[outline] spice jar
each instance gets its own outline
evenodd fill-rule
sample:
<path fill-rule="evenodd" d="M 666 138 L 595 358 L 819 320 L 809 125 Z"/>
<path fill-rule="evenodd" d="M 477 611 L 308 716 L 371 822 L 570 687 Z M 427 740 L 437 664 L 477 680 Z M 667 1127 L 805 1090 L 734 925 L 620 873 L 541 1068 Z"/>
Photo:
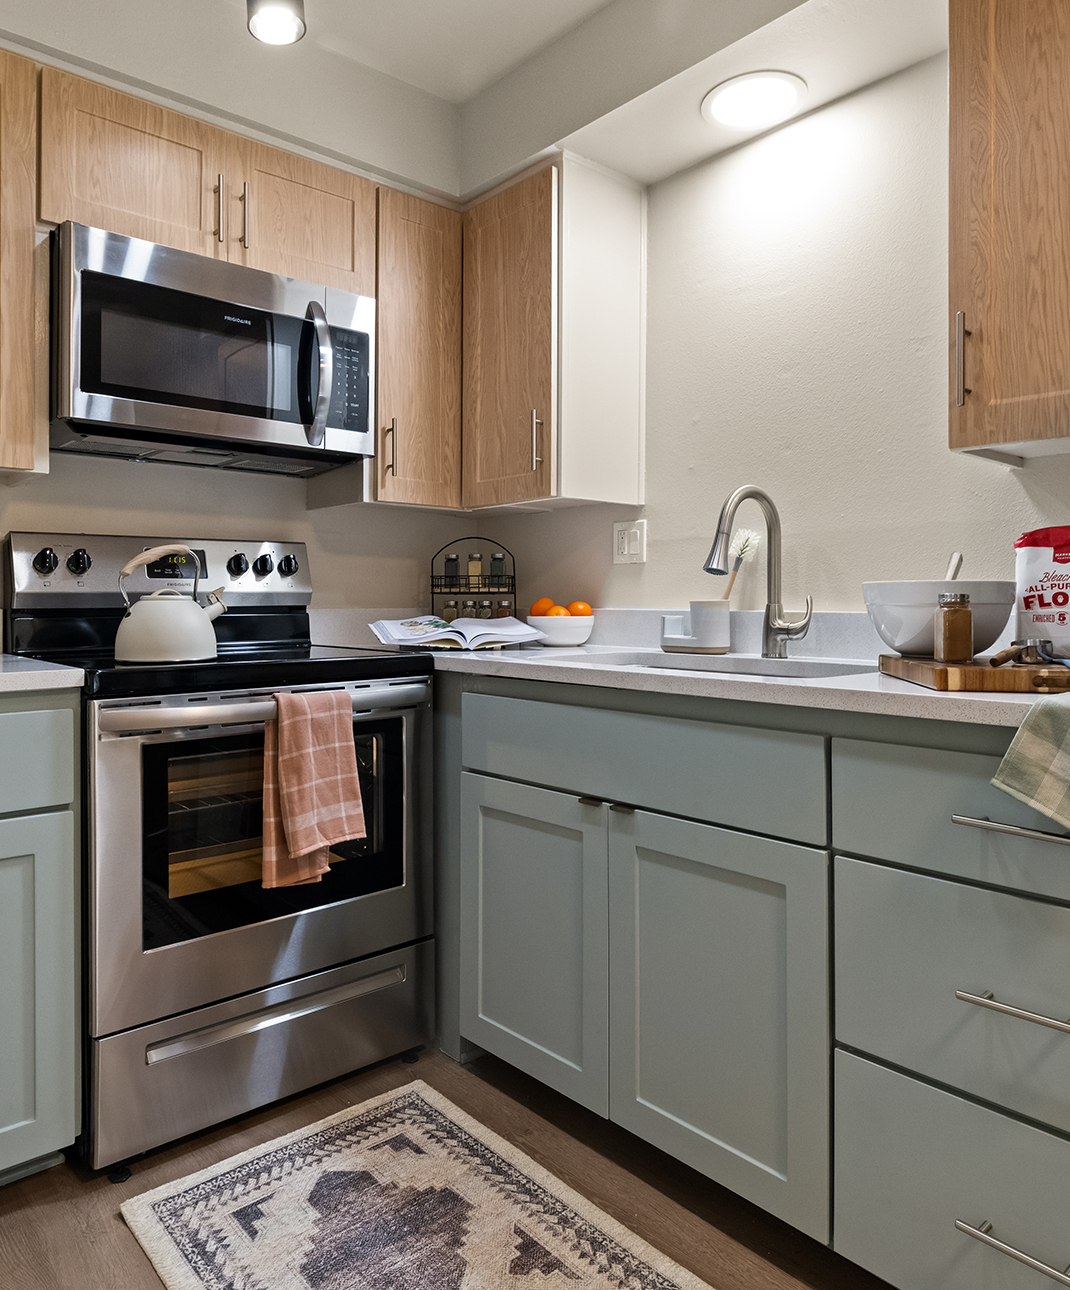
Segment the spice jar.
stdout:
<path fill-rule="evenodd" d="M 488 619 L 492 617 L 492 602 L 489 600 L 484 600 L 480 602 L 478 616 L 481 618 Z"/>
<path fill-rule="evenodd" d="M 473 618 L 477 617 L 477 608 L 475 600 L 465 600 L 462 605 L 462 611 L 461 616 L 465 618 Z"/>
<path fill-rule="evenodd" d="M 934 619 L 934 657 L 937 662 L 970 662 L 973 657 L 973 633 L 972 614 L 968 595 L 963 593 L 939 593 L 938 606 Z"/>
<path fill-rule="evenodd" d="M 445 606 L 442 612 L 442 617 L 447 623 L 452 622 L 459 616 L 458 601 L 451 599 L 446 601 Z"/>
<path fill-rule="evenodd" d="M 467 563 L 467 573 L 469 578 L 480 578 L 482 574 L 482 553 L 469 553 Z"/>
<path fill-rule="evenodd" d="M 450 588 L 457 588 L 459 581 L 459 557 L 457 553 L 450 553 L 445 555 L 444 566 L 444 572 L 446 580 L 446 586 Z"/>
<path fill-rule="evenodd" d="M 510 600 L 499 600 L 497 603 L 496 618 L 506 618 L 512 616 L 512 606 Z"/>
<path fill-rule="evenodd" d="M 489 590 L 505 590 L 504 581 L 506 572 L 504 552 L 496 552 L 491 555 L 489 570 L 491 580 Z"/>

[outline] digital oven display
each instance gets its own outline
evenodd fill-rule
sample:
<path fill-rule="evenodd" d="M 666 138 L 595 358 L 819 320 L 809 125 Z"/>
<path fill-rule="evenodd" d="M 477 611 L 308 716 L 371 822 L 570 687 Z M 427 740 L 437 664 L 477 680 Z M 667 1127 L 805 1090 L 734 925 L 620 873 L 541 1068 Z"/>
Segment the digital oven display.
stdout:
<path fill-rule="evenodd" d="M 179 578 L 194 579 L 197 572 L 197 565 L 192 556 L 184 553 L 172 553 L 146 565 L 146 574 L 151 579 L 175 579 Z M 207 576 L 207 566 L 205 552 L 197 549 L 196 555 L 200 563 L 200 576 Z"/>

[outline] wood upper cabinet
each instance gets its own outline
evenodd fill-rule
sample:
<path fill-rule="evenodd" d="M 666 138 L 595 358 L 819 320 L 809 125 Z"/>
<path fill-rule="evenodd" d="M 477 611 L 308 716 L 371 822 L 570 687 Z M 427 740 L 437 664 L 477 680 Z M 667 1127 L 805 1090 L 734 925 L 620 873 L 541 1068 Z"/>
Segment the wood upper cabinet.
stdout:
<path fill-rule="evenodd" d="M 445 507 L 461 506 L 461 215 L 451 210 L 387 188 L 378 189 L 377 365 L 378 377 L 377 496 L 379 500 Z"/>
<path fill-rule="evenodd" d="M 34 468 L 34 345 L 35 331 L 34 286 L 36 124 L 36 66 L 30 61 L 0 50 L 0 470 L 26 470 Z"/>
<path fill-rule="evenodd" d="M 950 0 L 950 183 L 951 448 L 1002 449 L 1023 456 L 1054 450 L 1050 440 L 1065 438 L 1070 452 L 1070 132 L 1070 6 L 1060 0 Z"/>
<path fill-rule="evenodd" d="M 229 258 L 252 267 L 368 296 L 375 295 L 375 222 L 376 186 L 367 179 L 267 145 L 235 137 L 236 164 L 227 171 Z"/>
<path fill-rule="evenodd" d="M 549 167 L 472 208 L 464 216 L 464 505 L 477 507 L 545 498 L 552 495 L 552 448 L 556 432 L 555 381 L 556 351 L 557 167 Z"/>
<path fill-rule="evenodd" d="M 217 258 L 226 258 L 226 245 L 220 241 L 219 177 L 227 173 L 232 136 L 200 121 L 47 66 L 41 73 L 40 218 L 56 224 L 69 220 Z"/>

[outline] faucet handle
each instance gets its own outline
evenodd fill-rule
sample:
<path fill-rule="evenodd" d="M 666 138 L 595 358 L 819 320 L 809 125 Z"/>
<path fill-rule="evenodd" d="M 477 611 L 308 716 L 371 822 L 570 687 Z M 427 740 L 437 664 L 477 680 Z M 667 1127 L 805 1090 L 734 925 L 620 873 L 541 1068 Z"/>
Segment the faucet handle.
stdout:
<path fill-rule="evenodd" d="M 806 610 L 802 619 L 795 622 L 788 622 L 780 619 L 778 614 L 772 621 L 771 626 L 786 639 L 797 639 L 806 635 L 812 619 L 813 605 L 812 597 L 808 595 L 806 599 Z"/>

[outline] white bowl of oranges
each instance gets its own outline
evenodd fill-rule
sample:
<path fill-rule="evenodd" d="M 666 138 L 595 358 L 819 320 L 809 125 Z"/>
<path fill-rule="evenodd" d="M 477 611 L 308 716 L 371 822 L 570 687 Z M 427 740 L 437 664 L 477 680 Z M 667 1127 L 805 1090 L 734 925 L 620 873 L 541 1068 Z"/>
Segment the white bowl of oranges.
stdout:
<path fill-rule="evenodd" d="M 526 623 L 544 633 L 544 639 L 539 643 L 545 646 L 578 646 L 584 644 L 589 638 L 593 629 L 593 612 L 590 605 L 581 601 L 574 601 L 565 606 L 557 604 L 547 597 L 543 597 L 532 604 Z"/>

